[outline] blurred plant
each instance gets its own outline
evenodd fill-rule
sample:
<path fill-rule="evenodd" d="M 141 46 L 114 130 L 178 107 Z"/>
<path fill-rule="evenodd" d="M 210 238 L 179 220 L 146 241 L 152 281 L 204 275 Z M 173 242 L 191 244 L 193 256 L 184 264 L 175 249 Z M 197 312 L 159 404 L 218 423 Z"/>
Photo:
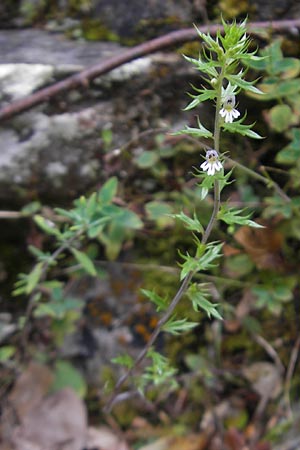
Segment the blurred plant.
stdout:
<path fill-rule="evenodd" d="M 273 42 L 261 51 L 262 60 L 253 61 L 249 61 L 249 66 L 264 73 L 262 80 L 259 84 L 259 88 L 264 92 L 263 96 L 258 96 L 253 93 L 250 95 L 260 100 L 278 102 L 270 110 L 266 112 L 266 117 L 272 131 L 276 133 L 282 133 L 291 142 L 280 150 L 276 155 L 275 162 L 292 167 L 289 171 L 290 179 L 290 187 L 297 188 L 300 186 L 298 173 L 300 168 L 300 63 L 299 59 L 291 57 L 284 57 L 281 48 L 282 41 L 279 39 Z"/>
<path fill-rule="evenodd" d="M 29 247 L 37 262 L 29 274 L 20 274 L 13 293 L 14 296 L 23 295 L 30 296 L 26 317 L 19 323 L 26 329 L 30 316 L 39 317 L 52 317 L 52 326 L 56 331 L 57 340 L 61 341 L 64 334 L 73 330 L 73 323 L 78 317 L 78 313 L 83 305 L 81 300 L 71 297 L 64 292 L 64 283 L 56 279 L 50 280 L 51 272 L 58 264 L 71 266 L 75 262 L 89 275 L 94 277 L 100 274 L 88 252 L 81 250 L 85 242 L 95 239 L 102 243 L 106 251 L 108 258 L 112 259 L 117 256 L 123 243 L 131 234 L 133 230 L 140 229 L 143 225 L 139 217 L 126 207 L 117 206 L 114 201 L 117 191 L 117 178 L 110 178 L 99 191 L 92 194 L 87 198 L 83 196 L 75 200 L 73 209 L 67 210 L 60 208 L 55 208 L 56 215 L 50 220 L 39 214 L 34 215 L 35 223 L 48 235 L 53 239 L 57 248 L 53 253 L 46 252 L 34 246 Z"/>

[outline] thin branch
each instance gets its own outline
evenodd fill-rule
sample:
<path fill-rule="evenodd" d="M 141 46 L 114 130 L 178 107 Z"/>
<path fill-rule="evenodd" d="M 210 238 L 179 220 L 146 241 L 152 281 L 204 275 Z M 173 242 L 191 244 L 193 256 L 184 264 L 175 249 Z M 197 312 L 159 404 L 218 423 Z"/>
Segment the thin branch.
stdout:
<path fill-rule="evenodd" d="M 21 334 L 20 346 L 23 354 L 27 353 L 25 351 L 27 345 L 29 332 L 29 320 L 33 310 L 35 303 L 35 296 L 37 291 L 36 287 L 31 294 L 25 311 L 23 328 Z M 65 242 L 53 252 L 50 259 L 44 263 L 40 277 L 40 281 L 43 281 L 45 278 L 48 270 L 50 266 L 50 260 L 55 261 L 66 249 L 70 248 L 71 244 L 84 233 L 80 230 L 73 236 Z"/>
<path fill-rule="evenodd" d="M 146 357 L 148 352 L 162 330 L 163 327 L 170 317 L 179 302 L 184 294 L 191 280 L 194 273 L 190 272 L 183 281 L 179 289 L 176 294 L 173 298 L 166 312 L 161 318 L 146 344 L 135 360 L 132 367 L 126 371 L 124 375 L 120 377 L 116 385 L 112 396 L 107 403 L 104 408 L 104 413 L 109 413 L 114 405 L 119 402 L 119 396 L 124 394 L 120 394 L 120 389 L 130 376 L 134 373 L 137 368 Z"/>
<path fill-rule="evenodd" d="M 275 347 L 272 347 L 270 343 L 260 335 L 256 334 L 253 334 L 253 338 L 256 342 L 256 343 L 260 345 L 273 360 L 278 370 L 278 371 L 281 375 L 284 373 L 285 369 L 283 364 L 278 354 L 274 348 Z"/>
<path fill-rule="evenodd" d="M 23 212 L 13 211 L 0 211 L 0 219 L 18 219 L 22 218 L 27 217 Z"/>
<path fill-rule="evenodd" d="M 53 85 L 40 90 L 26 97 L 19 99 L 0 109 L 0 120 L 4 120 L 10 118 L 39 104 L 47 101 L 51 98 L 63 92 L 80 86 L 87 87 L 89 82 L 99 76 L 109 72 L 114 69 L 136 59 L 164 49 L 171 46 L 198 39 L 198 34 L 194 28 L 189 28 L 172 32 L 128 49 L 119 54 L 107 59 L 63 80 L 58 82 Z M 300 19 L 291 20 L 254 22 L 248 24 L 248 32 L 254 35 L 259 34 L 259 30 L 281 31 L 296 30 L 300 27 Z M 222 26 L 217 23 L 212 25 L 202 25 L 197 28 L 202 32 L 208 32 L 214 36 L 218 30 L 222 30 Z"/>

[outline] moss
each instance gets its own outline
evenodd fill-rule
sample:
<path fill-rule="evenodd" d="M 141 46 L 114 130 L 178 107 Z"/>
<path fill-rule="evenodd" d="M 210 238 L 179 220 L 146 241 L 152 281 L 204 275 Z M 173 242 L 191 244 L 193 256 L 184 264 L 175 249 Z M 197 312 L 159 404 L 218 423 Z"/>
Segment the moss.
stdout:
<path fill-rule="evenodd" d="M 117 34 L 110 30 L 98 19 L 85 19 L 82 23 L 82 34 L 85 39 L 91 41 L 102 41 L 119 42 L 119 38 Z"/>
<path fill-rule="evenodd" d="M 199 41 L 195 41 L 193 42 L 188 42 L 181 46 L 176 52 L 182 55 L 189 56 L 189 57 L 198 58 L 199 55 L 200 45 Z"/>
<path fill-rule="evenodd" d="M 143 19 L 135 26 L 135 35 L 142 36 L 144 40 L 156 37 L 159 32 L 167 32 L 176 29 L 181 28 L 183 24 L 181 20 L 176 16 L 166 16 L 168 17 L 160 18 Z"/>
<path fill-rule="evenodd" d="M 36 2 L 31 1 L 33 0 L 27 0 L 21 3 L 20 12 L 26 24 L 28 25 L 33 23 L 40 19 L 41 17 L 45 12 L 47 5 L 47 1 L 45 0 L 39 0 Z"/>
<path fill-rule="evenodd" d="M 250 6 L 248 0 L 220 0 L 219 4 L 218 5 L 219 8 L 222 12 L 225 19 L 231 19 L 239 16 L 243 14 L 251 12 L 253 10 L 253 6 Z"/>

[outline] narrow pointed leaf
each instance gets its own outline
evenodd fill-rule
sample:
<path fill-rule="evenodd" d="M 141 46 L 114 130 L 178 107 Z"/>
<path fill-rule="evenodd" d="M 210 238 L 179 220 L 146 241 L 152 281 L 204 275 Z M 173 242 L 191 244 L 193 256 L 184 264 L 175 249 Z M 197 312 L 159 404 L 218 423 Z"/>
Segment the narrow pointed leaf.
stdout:
<path fill-rule="evenodd" d="M 71 250 L 74 256 L 78 262 L 87 273 L 92 276 L 97 276 L 97 272 L 93 262 L 92 261 L 87 254 L 76 249 L 72 248 Z"/>

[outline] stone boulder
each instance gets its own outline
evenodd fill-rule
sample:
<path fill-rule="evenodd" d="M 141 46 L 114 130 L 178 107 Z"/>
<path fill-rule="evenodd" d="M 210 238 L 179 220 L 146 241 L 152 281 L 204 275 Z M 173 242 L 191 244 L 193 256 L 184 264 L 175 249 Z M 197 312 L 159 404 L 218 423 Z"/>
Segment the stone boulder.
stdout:
<path fill-rule="evenodd" d="M 46 103 L 32 109 L 0 124 L 0 190 L 2 199 L 14 199 L 27 198 L 27 193 L 48 198 L 70 198 L 103 181 L 104 177 L 102 160 L 107 151 L 119 148 L 142 131 L 163 125 L 171 128 L 176 124 L 188 99 L 186 95 L 189 85 L 196 73 L 180 55 L 170 52 L 161 54 L 157 53 L 124 65 L 103 76 L 96 79 L 87 86 L 66 92 Z M 124 50 L 120 45 L 114 43 L 82 42 L 70 41 L 61 35 L 38 30 L 0 31 L 0 87 L 1 93 L 0 104 L 5 105 L 12 101 L 25 96 L 64 77 Z M 112 140 L 108 149 L 103 139 L 103 131 L 108 129 L 112 131 Z M 184 113 L 186 121 L 189 114 Z"/>

